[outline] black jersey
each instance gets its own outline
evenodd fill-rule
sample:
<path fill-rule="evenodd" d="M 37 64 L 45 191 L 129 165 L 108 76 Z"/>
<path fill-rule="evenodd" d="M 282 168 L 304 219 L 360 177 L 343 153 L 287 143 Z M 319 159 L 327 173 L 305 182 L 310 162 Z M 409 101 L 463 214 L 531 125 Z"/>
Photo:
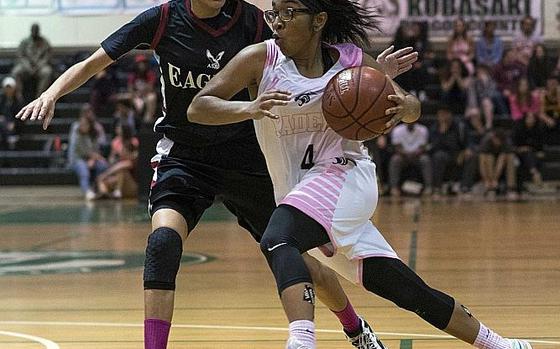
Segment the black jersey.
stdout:
<path fill-rule="evenodd" d="M 217 17 L 206 19 L 199 19 L 192 13 L 189 0 L 172 0 L 167 3 L 147 10 L 122 27 L 102 42 L 101 46 L 112 59 L 116 59 L 134 48 L 140 48 L 144 45 L 154 49 L 160 67 L 163 101 L 163 117 L 156 120 L 155 131 L 163 133 L 173 141 L 196 147 L 209 146 L 245 137 L 254 137 L 254 130 L 252 120 L 230 125 L 214 126 L 201 125 L 189 122 L 186 115 L 188 107 L 194 97 L 214 75 L 215 75 L 243 48 L 271 37 L 271 31 L 264 22 L 262 10 L 242 0 L 228 0 Z M 246 90 L 233 97 L 232 100 L 250 100 Z"/>

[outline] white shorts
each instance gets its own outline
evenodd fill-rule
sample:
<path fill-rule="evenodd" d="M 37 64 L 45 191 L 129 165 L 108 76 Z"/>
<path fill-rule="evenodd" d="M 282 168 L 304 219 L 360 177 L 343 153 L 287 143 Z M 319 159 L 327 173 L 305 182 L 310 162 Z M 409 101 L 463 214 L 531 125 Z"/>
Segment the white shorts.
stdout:
<path fill-rule="evenodd" d="M 362 259 L 369 257 L 383 257 L 398 258 L 397 254 L 370 220 L 375 210 L 378 200 L 378 191 L 375 170 L 375 164 L 368 160 L 349 160 L 346 165 L 334 163 L 316 164 L 284 198 L 280 203 L 295 207 L 322 225 L 328 234 L 332 243 L 310 251 L 308 253 L 351 282 L 358 284 L 362 284 Z"/>

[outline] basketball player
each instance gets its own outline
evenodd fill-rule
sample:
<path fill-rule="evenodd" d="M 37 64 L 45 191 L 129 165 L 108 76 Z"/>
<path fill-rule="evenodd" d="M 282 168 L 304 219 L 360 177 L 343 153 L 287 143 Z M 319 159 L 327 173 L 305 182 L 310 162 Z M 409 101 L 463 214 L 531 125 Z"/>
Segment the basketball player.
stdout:
<path fill-rule="evenodd" d="M 434 326 L 481 349 L 527 349 L 532 347 L 526 341 L 505 339 L 483 325 L 463 306 L 450 296 L 430 287 L 398 258 L 394 251 L 370 220 L 378 200 L 375 169 L 361 143 L 344 139 L 327 126 L 321 112 L 321 99 L 326 84 L 334 75 L 346 67 L 362 65 L 376 66 L 375 61 L 359 47 L 367 43 L 366 30 L 375 26 L 375 20 L 366 10 L 350 0 L 273 0 L 271 10 L 265 11 L 266 20 L 272 26 L 274 39 L 250 46 L 242 51 L 195 97 L 188 110 L 189 121 L 218 125 L 254 119 L 257 137 L 266 159 L 273 183 L 278 205 L 261 240 L 261 247 L 275 276 L 281 300 L 289 322 L 288 349 L 314 349 L 314 291 L 312 281 L 301 254 L 316 247 L 332 258 L 320 257 L 351 281 L 360 283 L 368 290 L 395 303 L 400 307 L 414 312 Z M 396 93 L 388 98 L 398 105 L 386 110 L 387 115 L 395 114 L 386 126 L 391 127 L 401 120 L 408 123 L 416 121 L 420 115 L 419 100 L 406 94 L 391 80 Z M 258 97 L 252 102 L 228 101 L 232 96 L 247 87 Z M 307 103 L 298 103 L 302 95 L 308 95 Z"/>
<path fill-rule="evenodd" d="M 47 128 L 54 114 L 56 100 L 75 89 L 133 48 L 153 48 L 160 67 L 165 116 L 156 121 L 155 131 L 165 134 L 157 146 L 158 154 L 152 159 L 155 167 L 154 181 L 149 200 L 153 229 L 147 243 L 144 276 L 145 298 L 145 348 L 150 349 L 166 348 L 173 311 L 175 282 L 179 266 L 183 242 L 197 224 L 204 211 L 211 206 L 216 195 L 224 196 L 224 205 L 238 218 L 238 223 L 249 231 L 258 243 L 275 207 L 272 186 L 263 156 L 255 137 L 253 123 L 249 121 L 226 126 L 204 126 L 188 122 L 186 116 L 187 108 L 195 94 L 240 50 L 249 45 L 271 37 L 271 31 L 264 23 L 262 11 L 242 0 L 177 0 L 149 9 L 109 36 L 92 56 L 70 68 L 42 95 L 19 112 L 17 117 L 23 120 L 43 119 L 43 128 Z M 356 315 L 332 270 L 324 267 L 307 255 L 305 259 L 316 283 L 318 296 L 339 318 L 350 341 L 359 348 L 382 348 L 367 323 Z M 389 48 L 379 58 L 393 76 L 409 70 L 417 55 L 409 49 L 393 52 Z M 241 101 L 248 100 L 247 91 L 242 91 L 233 98 Z"/>

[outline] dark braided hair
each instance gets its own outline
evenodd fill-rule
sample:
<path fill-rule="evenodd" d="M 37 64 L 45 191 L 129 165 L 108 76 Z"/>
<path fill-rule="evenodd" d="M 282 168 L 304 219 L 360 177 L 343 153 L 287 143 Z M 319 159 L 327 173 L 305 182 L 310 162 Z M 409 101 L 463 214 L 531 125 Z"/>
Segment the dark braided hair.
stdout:
<path fill-rule="evenodd" d="M 322 40 L 331 44 L 347 42 L 351 42 L 360 47 L 369 47 L 371 44 L 369 40 L 368 30 L 379 30 L 379 16 L 374 9 L 370 8 L 367 9 L 362 7 L 354 0 L 300 0 L 300 2 L 312 10 L 318 12 L 325 11 L 328 15 L 328 19 L 322 34 Z"/>

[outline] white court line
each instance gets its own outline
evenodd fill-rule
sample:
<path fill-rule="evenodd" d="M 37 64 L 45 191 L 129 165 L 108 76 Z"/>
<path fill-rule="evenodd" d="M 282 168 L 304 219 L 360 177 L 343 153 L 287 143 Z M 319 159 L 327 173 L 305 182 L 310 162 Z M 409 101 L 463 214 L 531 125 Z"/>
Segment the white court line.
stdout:
<path fill-rule="evenodd" d="M 137 323 L 124 323 L 102 322 L 72 322 L 50 321 L 0 321 L 0 325 L 47 326 L 72 326 L 77 327 L 81 326 L 90 327 L 143 327 L 143 324 Z M 204 325 L 173 324 L 174 328 L 214 329 L 231 330 L 247 330 L 268 331 L 285 332 L 289 329 L 281 327 L 265 327 L 243 326 Z M 402 337 L 409 339 L 420 338 L 449 339 L 454 339 L 456 338 L 448 335 L 391 332 L 380 332 L 376 331 L 376 335 Z M 560 341 L 529 340 L 528 342 L 551 345 L 560 345 Z M 340 333 L 340 330 L 316 329 L 316 332 L 323 333 Z M 58 349 L 58 346 L 51 349 Z"/>
<path fill-rule="evenodd" d="M 45 346 L 45 348 L 50 349 L 60 349 L 60 347 L 55 343 L 47 339 L 20 333 L 4 331 L 0 331 L 0 335 L 16 337 L 26 339 L 32 341 L 37 342 Z"/>

